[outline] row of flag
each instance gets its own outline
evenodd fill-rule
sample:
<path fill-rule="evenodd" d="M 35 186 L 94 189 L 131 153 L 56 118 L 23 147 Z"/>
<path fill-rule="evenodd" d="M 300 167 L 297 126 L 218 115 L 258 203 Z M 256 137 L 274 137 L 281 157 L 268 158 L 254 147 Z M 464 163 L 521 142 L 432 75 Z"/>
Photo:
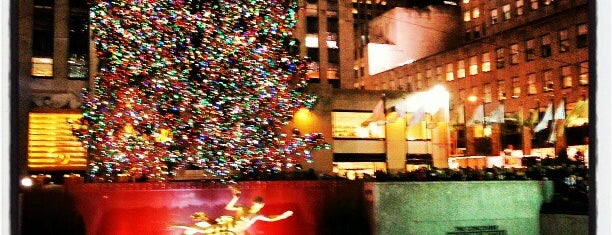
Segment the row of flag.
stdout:
<path fill-rule="evenodd" d="M 383 101 L 381 99 L 377 104 L 373 110 L 371 115 L 366 121 L 362 122 L 361 126 L 366 126 L 371 123 L 375 123 L 378 125 L 383 125 L 386 123 L 391 123 L 395 122 L 399 118 L 405 118 L 407 113 L 405 107 L 401 107 L 395 106 L 395 111 L 387 115 L 385 109 Z M 407 126 L 411 126 L 419 123 L 426 120 L 427 114 L 423 105 L 413 112 L 409 121 L 407 121 Z M 433 115 L 431 121 L 435 122 L 442 121 L 448 121 L 448 116 L 444 110 L 440 107 Z"/>
<path fill-rule="evenodd" d="M 543 117 L 538 121 L 539 117 L 535 116 L 538 122 L 533 129 L 534 132 L 539 132 L 548 128 L 548 122 L 553 121 L 553 131 L 556 124 L 553 120 L 561 120 L 572 119 L 573 116 L 581 115 L 584 110 L 588 109 L 588 101 L 579 101 L 572 113 L 566 117 L 565 108 L 565 102 L 563 99 L 553 112 L 553 102 L 549 103 Z M 383 125 L 386 123 L 392 123 L 398 118 L 405 118 L 407 111 L 402 109 L 406 107 L 395 107 L 396 110 L 389 115 L 386 114 L 383 100 L 380 100 L 372 111 L 372 115 L 361 124 L 366 126 L 373 122 L 379 125 Z M 485 114 L 482 103 L 475 109 L 471 119 L 466 123 L 469 125 L 486 122 L 491 123 L 504 123 L 505 117 L 505 112 L 503 103 L 499 105 L 485 117 Z M 407 124 L 409 126 L 417 124 L 425 120 L 427 116 L 427 113 L 424 106 L 421 106 L 413 113 Z M 440 121 L 447 121 L 448 119 L 446 112 L 442 109 L 438 109 L 433 115 L 431 121 L 435 122 Z M 464 113 L 459 115 L 465 115 Z"/>

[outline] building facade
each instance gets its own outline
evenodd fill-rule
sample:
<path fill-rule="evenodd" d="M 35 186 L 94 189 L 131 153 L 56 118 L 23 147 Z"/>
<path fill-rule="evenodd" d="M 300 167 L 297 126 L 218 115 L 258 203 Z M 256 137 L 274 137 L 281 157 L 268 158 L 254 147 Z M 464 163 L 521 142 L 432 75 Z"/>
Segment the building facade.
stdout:
<path fill-rule="evenodd" d="M 319 172 L 326 173 L 336 169 L 359 168 L 370 172 L 391 169 L 398 171 L 405 169 L 407 161 L 417 164 L 444 166 L 448 153 L 443 147 L 434 147 L 433 142 L 441 142 L 435 146 L 446 146 L 447 136 L 446 119 L 436 119 L 436 129 L 427 129 L 427 121 L 420 121 L 419 126 L 411 129 L 397 123 L 409 121 L 405 117 L 399 118 L 392 129 L 382 125 L 371 125 L 366 128 L 359 126 L 372 116 L 372 111 L 381 99 L 382 92 L 388 95 L 388 105 L 385 109 L 400 106 L 409 93 L 405 91 L 359 91 L 352 88 L 356 77 L 354 62 L 360 53 L 355 53 L 355 45 L 366 45 L 369 20 L 397 6 L 402 2 L 371 1 L 307 1 L 300 2 L 299 20 L 294 35 L 300 42 L 300 54 L 313 60 L 308 74 L 315 91 L 321 98 L 321 102 L 313 112 L 318 122 L 295 122 L 303 131 L 322 132 L 335 148 L 330 152 L 322 151 L 312 167 Z M 18 145 L 15 154 L 21 175 L 55 172 L 64 173 L 84 173 L 87 163 L 85 150 L 73 134 L 67 120 L 77 120 L 82 113 L 79 109 L 81 91 L 92 86 L 97 64 L 93 43 L 89 37 L 89 11 L 85 0 L 25 0 L 18 3 L 18 76 L 15 83 L 18 89 L 17 106 L 17 116 L 20 121 L 15 128 L 17 133 L 15 141 Z M 433 118 L 429 115 L 429 126 L 433 128 Z"/>
<path fill-rule="evenodd" d="M 450 91 L 450 107 L 452 131 L 453 155 L 498 155 L 505 149 L 521 150 L 522 154 L 557 155 L 565 150 L 586 152 L 588 141 L 589 53 L 589 0 L 499 0 L 495 1 L 461 0 L 460 5 L 463 36 L 463 43 L 456 48 L 431 55 L 408 64 L 379 74 L 359 77 L 358 84 L 366 89 L 406 89 L 410 91 L 421 91 L 435 85 L 442 85 Z M 567 146 L 576 146 L 570 150 Z"/>

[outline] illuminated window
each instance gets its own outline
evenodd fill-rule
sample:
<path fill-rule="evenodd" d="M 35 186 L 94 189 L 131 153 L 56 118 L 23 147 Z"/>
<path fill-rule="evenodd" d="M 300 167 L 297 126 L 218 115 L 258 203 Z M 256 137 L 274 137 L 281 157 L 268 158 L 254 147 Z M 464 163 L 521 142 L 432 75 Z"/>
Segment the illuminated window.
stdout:
<path fill-rule="evenodd" d="M 512 44 L 510 47 L 510 61 L 512 65 L 518 64 L 519 62 L 519 48 L 518 44 Z"/>
<path fill-rule="evenodd" d="M 520 97 L 521 93 L 520 81 L 519 77 L 513 77 L 512 80 L 512 88 L 513 92 L 512 94 L 512 98 L 516 98 L 515 99 Z"/>
<path fill-rule="evenodd" d="M 382 82 L 382 88 L 383 90 L 387 90 L 388 89 L 387 84 L 387 82 Z"/>
<path fill-rule="evenodd" d="M 588 46 L 588 29 L 587 24 L 582 24 L 578 25 L 577 47 L 579 48 L 583 48 Z"/>
<path fill-rule="evenodd" d="M 534 60 L 535 58 L 535 40 L 533 39 L 531 39 L 526 41 L 526 50 L 525 48 L 526 60 L 529 61 Z"/>
<path fill-rule="evenodd" d="M 555 1 L 553 0 L 544 0 L 544 4 L 547 5 L 549 5 L 553 2 Z"/>
<path fill-rule="evenodd" d="M 559 49 L 560 53 L 566 52 L 569 51 L 569 44 L 568 31 L 567 29 L 563 29 L 558 32 L 559 40 Z"/>
<path fill-rule="evenodd" d="M 428 69 L 427 71 L 426 69 L 426 73 L 425 86 L 426 87 L 430 86 L 432 83 L 433 71 L 432 69 Z"/>
<path fill-rule="evenodd" d="M 466 11 L 465 13 L 464 11 L 464 20 L 465 22 L 469 22 L 471 19 L 471 13 L 470 11 Z"/>
<path fill-rule="evenodd" d="M 473 9 L 472 12 L 472 18 L 476 19 L 477 18 L 480 16 L 480 11 L 478 7 L 477 7 Z"/>
<path fill-rule="evenodd" d="M 492 102 L 492 88 L 490 83 L 486 83 L 485 85 L 484 83 L 484 101 L 485 103 L 489 103 Z"/>
<path fill-rule="evenodd" d="M 497 86 L 498 96 L 498 100 L 504 100 L 506 99 L 505 82 L 504 80 L 497 80 Z"/>
<path fill-rule="evenodd" d="M 505 66 L 505 59 L 504 48 L 499 48 L 497 49 L 496 50 L 496 68 L 504 68 Z"/>
<path fill-rule="evenodd" d="M 464 78 L 466 75 L 464 60 L 460 60 L 458 61 L 457 78 Z"/>
<path fill-rule="evenodd" d="M 447 64 L 446 69 L 447 73 L 446 74 L 446 80 L 449 81 L 453 81 L 454 79 L 454 72 L 453 65 L 454 64 L 451 63 Z"/>
<path fill-rule="evenodd" d="M 528 95 L 532 95 L 537 94 L 537 87 L 536 82 L 537 82 L 536 78 L 536 74 L 534 73 L 533 73 L 526 75 L 528 76 L 527 91 Z"/>
<path fill-rule="evenodd" d="M 471 1 L 469 0 L 463 0 L 464 5 L 465 4 L 467 4 Z"/>
<path fill-rule="evenodd" d="M 375 122 L 368 122 L 368 119 L 372 116 L 372 112 L 332 112 L 332 133 L 334 138 L 353 138 L 376 139 L 385 138 L 385 126 L 379 123 Z"/>
<path fill-rule="evenodd" d="M 537 10 L 539 7 L 539 1 L 541 0 L 530 0 L 531 4 L 531 9 L 533 10 Z"/>
<path fill-rule="evenodd" d="M 417 72 L 417 79 L 416 86 L 417 90 L 419 90 L 423 89 L 423 75 L 420 71 L 418 74 Z"/>
<path fill-rule="evenodd" d="M 442 68 L 441 66 L 437 66 L 436 69 L 436 81 L 440 82 L 443 81 L 443 73 Z"/>
<path fill-rule="evenodd" d="M 86 1 L 73 1 L 69 1 L 70 8 L 69 19 L 69 54 L 67 64 L 68 62 L 68 79 L 88 80 L 89 70 L 88 60 L 89 54 L 89 7 Z"/>
<path fill-rule="evenodd" d="M 515 3 L 516 7 L 517 13 L 518 16 L 523 15 L 524 11 L 523 12 L 524 8 L 523 9 L 524 5 L 524 1 L 522 0 L 516 0 L 516 5 Z"/>
<path fill-rule="evenodd" d="M 561 68 L 562 80 L 563 88 L 567 88 L 572 87 L 572 74 L 571 67 L 569 66 L 565 66 Z"/>
<path fill-rule="evenodd" d="M 502 7 L 503 13 L 503 18 L 504 20 L 508 20 L 511 19 L 511 8 L 510 4 L 507 4 Z"/>
<path fill-rule="evenodd" d="M 306 34 L 304 42 L 305 42 L 305 46 L 308 48 L 317 48 L 319 47 L 318 42 L 318 35 L 316 34 Z"/>
<path fill-rule="evenodd" d="M 541 56 L 543 57 L 547 57 L 551 56 L 552 53 L 550 35 L 548 34 L 541 36 L 542 43 L 541 50 Z"/>
<path fill-rule="evenodd" d="M 552 70 L 547 70 L 543 72 L 543 92 L 550 92 L 554 90 L 554 83 L 553 74 Z"/>
<path fill-rule="evenodd" d="M 579 84 L 582 85 L 588 85 L 589 81 L 589 66 L 588 61 L 584 61 L 586 62 L 581 62 L 579 66 L 580 66 Z"/>
<path fill-rule="evenodd" d="M 53 59 L 51 58 L 42 58 L 32 57 L 32 62 L 31 75 L 34 77 L 45 77 L 49 78 L 53 77 Z"/>
<path fill-rule="evenodd" d="M 485 72 L 489 72 L 491 70 L 490 61 L 490 53 L 488 52 L 482 54 L 482 71 Z"/>
<path fill-rule="evenodd" d="M 53 78 L 53 65 L 54 43 L 54 37 L 55 1 L 51 0 L 34 0 L 33 5 L 32 14 L 36 17 L 33 17 L 32 34 L 32 65 L 31 74 L 33 77 L 46 78 Z"/>
<path fill-rule="evenodd" d="M 469 71 L 469 75 L 474 75 L 478 74 L 478 67 L 477 56 L 474 56 L 470 58 L 470 64 Z"/>
<path fill-rule="evenodd" d="M 407 84 L 407 90 L 409 91 L 413 91 L 414 86 L 415 88 L 415 83 L 413 75 L 409 75 L 407 79 L 408 83 Z"/>
<path fill-rule="evenodd" d="M 491 24 L 497 24 L 499 22 L 498 13 L 497 9 L 494 9 L 490 11 Z"/>

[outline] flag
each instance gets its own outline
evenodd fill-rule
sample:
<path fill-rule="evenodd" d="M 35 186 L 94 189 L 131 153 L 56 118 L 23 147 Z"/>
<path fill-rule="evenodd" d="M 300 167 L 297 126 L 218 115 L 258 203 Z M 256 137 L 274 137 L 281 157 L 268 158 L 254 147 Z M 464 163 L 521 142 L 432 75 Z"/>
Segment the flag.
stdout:
<path fill-rule="evenodd" d="M 583 125 L 584 123 L 588 123 L 588 116 L 589 118 L 588 110 L 589 106 L 588 104 L 588 100 L 584 100 L 582 101 L 578 101 L 572 111 L 568 113 L 566 118 L 566 122 L 565 124 L 570 127 Z"/>
<path fill-rule="evenodd" d="M 406 125 L 410 126 L 419 123 L 424 120 L 425 120 L 425 111 L 423 106 L 422 106 L 414 112 L 408 124 Z"/>
<path fill-rule="evenodd" d="M 557 120 L 565 120 L 565 103 L 562 99 L 559 105 L 556 109 L 553 116 L 552 128 L 548 141 L 550 143 L 554 143 L 556 142 L 557 128 Z M 565 125 L 560 125 L 563 126 Z"/>
<path fill-rule="evenodd" d="M 505 116 L 504 115 L 504 105 L 502 104 L 500 104 L 496 109 L 491 112 L 488 118 L 489 121 L 493 123 L 504 123 Z"/>
<path fill-rule="evenodd" d="M 562 100 L 556 110 L 555 109 L 554 118 L 556 120 L 565 120 L 565 104 L 564 100 Z"/>
<path fill-rule="evenodd" d="M 470 120 L 468 121 L 468 125 L 472 125 L 476 123 L 483 123 L 484 121 L 484 114 L 483 105 L 481 104 L 475 109 Z"/>
<path fill-rule="evenodd" d="M 432 117 L 432 122 L 448 122 L 448 115 L 445 109 L 441 108 L 439 108 L 434 114 Z"/>
<path fill-rule="evenodd" d="M 549 103 L 549 104 L 544 115 L 542 119 L 533 129 L 534 133 L 538 132 L 547 128 L 548 128 L 548 122 L 552 120 L 553 120 L 553 114 L 552 107 L 552 103 Z"/>
<path fill-rule="evenodd" d="M 368 126 L 371 122 L 375 122 L 380 125 L 384 125 L 386 117 L 385 118 L 385 113 L 383 100 L 380 100 L 375 107 L 372 112 L 372 114 L 366 121 L 362 122 L 361 126 Z"/>

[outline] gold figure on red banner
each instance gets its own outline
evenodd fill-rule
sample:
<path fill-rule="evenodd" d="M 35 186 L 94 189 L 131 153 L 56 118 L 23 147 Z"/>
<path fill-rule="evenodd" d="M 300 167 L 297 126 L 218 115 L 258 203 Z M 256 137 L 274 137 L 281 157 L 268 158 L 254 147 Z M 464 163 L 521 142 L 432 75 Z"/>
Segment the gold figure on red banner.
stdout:
<path fill-rule="evenodd" d="M 194 222 L 193 225 L 174 225 L 169 227 L 174 228 L 184 229 L 183 234 L 186 235 L 200 234 L 205 235 L 248 235 L 247 231 L 255 222 L 260 221 L 273 222 L 287 218 L 294 213 L 291 211 L 287 211 L 282 214 L 273 216 L 266 216 L 259 213 L 265 204 L 262 197 L 256 197 L 253 201 L 250 207 L 241 206 L 236 204 L 240 195 L 240 191 L 234 187 L 230 187 L 233 195 L 232 198 L 224 208 L 227 210 L 236 212 L 234 216 L 228 215 L 224 215 L 214 220 L 210 219 L 204 212 L 196 212 L 191 217 Z"/>

